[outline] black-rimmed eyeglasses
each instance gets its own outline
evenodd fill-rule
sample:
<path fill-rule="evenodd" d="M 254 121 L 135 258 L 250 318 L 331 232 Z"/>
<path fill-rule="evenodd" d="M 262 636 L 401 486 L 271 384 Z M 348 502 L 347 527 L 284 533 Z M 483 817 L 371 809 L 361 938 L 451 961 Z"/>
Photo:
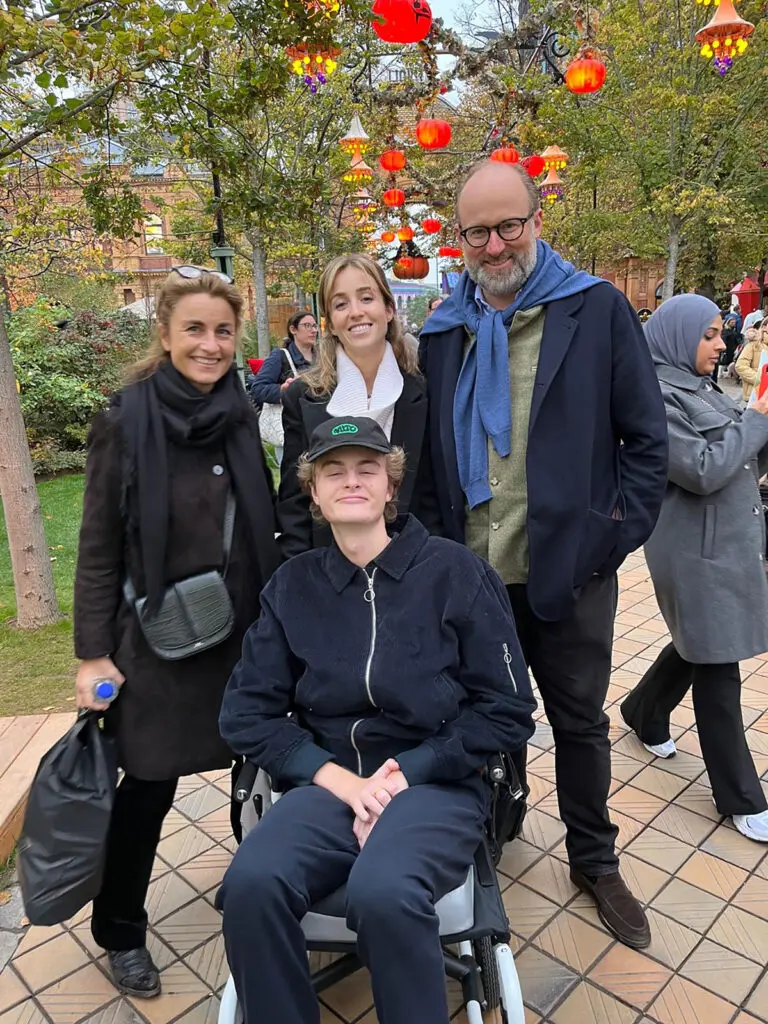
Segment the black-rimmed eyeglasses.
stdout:
<path fill-rule="evenodd" d="M 461 238 L 465 240 L 469 246 L 477 248 L 485 246 L 490 239 L 491 232 L 495 232 L 504 241 L 515 241 L 522 236 L 525 226 L 534 215 L 535 211 L 524 217 L 508 218 L 498 224 L 491 227 L 481 225 L 471 226 L 459 232 Z"/>
<path fill-rule="evenodd" d="M 232 279 L 226 274 L 220 271 L 194 265 L 181 265 L 172 268 L 172 272 L 179 274 L 183 279 L 196 279 L 201 277 L 205 274 L 209 274 L 218 278 L 229 284 L 233 283 Z"/>

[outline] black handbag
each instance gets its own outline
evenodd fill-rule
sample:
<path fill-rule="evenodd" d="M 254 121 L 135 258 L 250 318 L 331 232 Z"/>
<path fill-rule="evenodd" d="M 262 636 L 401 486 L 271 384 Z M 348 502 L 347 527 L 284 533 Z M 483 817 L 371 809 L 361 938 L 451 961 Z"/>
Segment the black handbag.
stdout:
<path fill-rule="evenodd" d="M 526 812 L 527 787 L 521 784 L 515 765 L 509 754 L 496 754 L 488 761 L 487 776 L 491 786 L 491 800 L 490 813 L 486 827 L 487 840 L 494 865 L 498 865 L 502 855 L 504 845 L 517 837 L 521 832 Z"/>
<path fill-rule="evenodd" d="M 234 609 L 225 581 L 229 563 L 234 527 L 236 504 L 234 495 L 230 489 L 226 503 L 223 536 L 223 571 L 213 570 L 175 582 L 166 588 L 160 608 L 154 616 L 148 613 L 146 597 L 137 597 L 129 576 L 122 585 L 126 602 L 134 609 L 147 644 L 155 655 L 164 660 L 177 661 L 198 654 L 222 642 L 230 636 L 234 626 Z"/>
<path fill-rule="evenodd" d="M 68 732 L 42 757 L 30 790 L 18 852 L 18 872 L 26 915 L 33 925 L 49 926 L 68 920 L 101 891 L 107 841 L 117 782 L 117 759 L 114 741 L 100 730 L 99 713 L 83 712 Z"/>

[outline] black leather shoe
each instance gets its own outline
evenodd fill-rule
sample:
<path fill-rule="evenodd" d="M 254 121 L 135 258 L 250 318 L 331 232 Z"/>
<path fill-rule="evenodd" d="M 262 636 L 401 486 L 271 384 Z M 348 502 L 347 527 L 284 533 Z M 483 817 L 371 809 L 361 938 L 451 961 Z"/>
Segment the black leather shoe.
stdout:
<path fill-rule="evenodd" d="M 118 990 L 124 994 L 138 998 L 151 998 L 159 995 L 161 991 L 159 973 L 146 946 L 137 949 L 122 951 L 108 951 L 108 959 L 113 982 Z"/>
<path fill-rule="evenodd" d="M 634 949 L 643 949 L 649 946 L 651 941 L 650 927 L 643 907 L 626 885 L 618 871 L 597 877 L 593 879 L 571 868 L 570 875 L 571 881 L 581 890 L 589 894 L 594 898 L 600 919 L 607 929 L 622 943 Z"/>

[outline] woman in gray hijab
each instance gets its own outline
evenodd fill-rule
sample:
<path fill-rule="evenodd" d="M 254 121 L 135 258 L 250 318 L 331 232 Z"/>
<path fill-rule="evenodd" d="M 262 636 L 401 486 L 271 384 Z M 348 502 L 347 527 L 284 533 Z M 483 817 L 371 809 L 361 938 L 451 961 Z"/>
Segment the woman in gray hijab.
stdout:
<path fill-rule="evenodd" d="M 722 320 L 717 305 L 700 295 L 679 295 L 668 300 L 649 318 L 644 328 L 659 379 L 667 413 L 669 437 L 669 480 L 657 527 L 644 548 L 657 599 L 672 640 L 621 706 L 623 717 L 651 753 L 667 758 L 677 751 L 670 735 L 670 714 L 690 688 L 703 758 L 719 814 L 732 817 L 735 827 L 748 838 L 768 843 L 768 808 L 745 736 L 741 710 L 739 661 L 768 651 L 768 588 L 763 561 L 765 528 L 758 486 L 759 475 L 768 469 L 768 393 L 744 412 L 712 382 L 711 373 L 725 347 L 721 336 Z"/>

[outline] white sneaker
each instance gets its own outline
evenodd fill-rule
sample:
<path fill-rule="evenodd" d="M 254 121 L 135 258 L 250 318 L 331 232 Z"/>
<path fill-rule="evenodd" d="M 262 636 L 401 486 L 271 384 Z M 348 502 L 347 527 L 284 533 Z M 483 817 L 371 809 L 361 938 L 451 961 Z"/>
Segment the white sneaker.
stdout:
<path fill-rule="evenodd" d="M 768 809 L 758 814 L 750 815 L 733 815 L 732 818 L 735 828 L 743 835 L 752 840 L 760 842 L 768 843 Z"/>
<path fill-rule="evenodd" d="M 643 746 L 651 753 L 658 757 L 666 759 L 676 755 L 676 746 L 673 740 L 669 739 L 663 743 L 654 745 L 643 743 Z"/>

